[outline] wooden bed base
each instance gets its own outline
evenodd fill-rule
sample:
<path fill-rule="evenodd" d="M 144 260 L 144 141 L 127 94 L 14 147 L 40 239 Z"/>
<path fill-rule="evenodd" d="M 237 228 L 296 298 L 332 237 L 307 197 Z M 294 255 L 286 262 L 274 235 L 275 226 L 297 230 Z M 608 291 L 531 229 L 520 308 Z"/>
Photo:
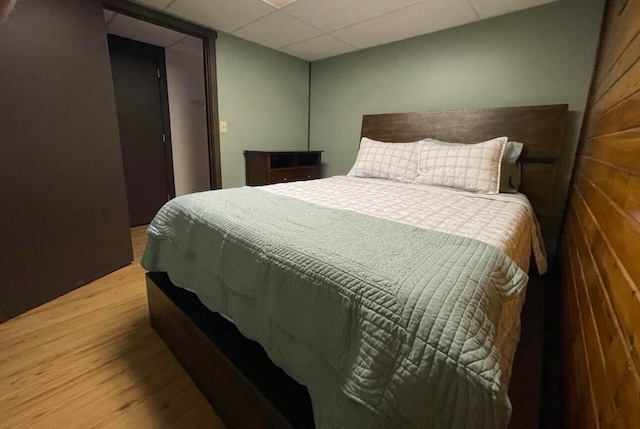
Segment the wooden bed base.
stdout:
<path fill-rule="evenodd" d="M 272 362 L 259 344 L 244 337 L 231 322 L 207 309 L 194 294 L 173 285 L 165 273 L 146 273 L 149 310 L 151 324 L 165 342 L 200 390 L 230 429 L 239 428 L 314 428 L 313 415 L 310 399 L 306 388 L 295 381 Z M 538 428 L 539 413 L 543 327 L 544 287 L 540 277 L 533 277 L 530 282 L 522 315 L 522 334 L 514 362 L 511 383 L 510 396 L 514 410 L 510 427 L 519 429 Z"/>
<path fill-rule="evenodd" d="M 218 314 L 207 309 L 193 293 L 174 286 L 165 273 L 146 273 L 146 279 L 149 311 L 151 324 L 165 342 L 205 397 L 229 428 L 281 428 L 286 429 L 314 427 L 311 404 L 307 389 L 295 381 L 273 363 L 259 344 L 244 337 L 233 324 Z"/>

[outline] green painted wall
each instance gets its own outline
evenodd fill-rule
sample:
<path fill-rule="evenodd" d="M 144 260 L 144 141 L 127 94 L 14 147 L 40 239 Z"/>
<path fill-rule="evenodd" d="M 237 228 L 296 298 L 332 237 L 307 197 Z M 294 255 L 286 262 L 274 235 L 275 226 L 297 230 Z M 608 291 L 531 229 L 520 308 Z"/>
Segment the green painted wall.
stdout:
<path fill-rule="evenodd" d="M 595 60 L 604 0 L 564 0 L 551 4 L 411 39 L 348 54 L 312 63 L 311 78 L 311 103 L 310 146 L 312 150 L 323 150 L 324 176 L 346 174 L 354 162 L 358 149 L 362 114 L 419 111 L 427 110 L 568 103 L 571 114 L 570 136 L 571 146 L 564 155 L 562 170 L 568 177 L 571 173 L 578 136 Z M 556 191 L 557 205 L 565 204 L 567 188 Z M 554 229 L 559 228 L 560 219 L 556 219 Z"/>
<path fill-rule="evenodd" d="M 411 39 L 348 54 L 312 63 L 311 90 L 311 149 L 325 151 L 326 175 L 345 174 L 354 162 L 358 147 L 362 114 L 456 108 L 491 107 L 562 103 L 569 103 L 571 110 L 582 112 L 586 102 L 597 46 L 603 0 L 564 0 L 559 2 Z"/>
<path fill-rule="evenodd" d="M 243 150 L 249 149 L 260 150 L 307 150 L 308 131 L 309 71 L 308 62 L 244 40 L 219 32 L 216 47 L 219 119 L 228 123 L 228 134 L 221 134 L 222 184 L 224 188 L 241 186 L 245 185 L 245 176 Z"/>
<path fill-rule="evenodd" d="M 352 53 L 312 63 L 310 94 L 308 86 L 308 62 L 295 58 L 221 32 L 217 41 L 217 62 L 220 120 L 228 122 L 229 132 L 221 135 L 222 184 L 225 188 L 245 185 L 243 150 L 303 150 L 307 148 L 308 104 L 311 95 L 310 147 L 315 150 L 324 150 L 324 176 L 345 174 L 353 164 L 358 148 L 362 114 L 445 109 L 568 103 L 571 111 L 570 146 L 563 156 L 562 170 L 568 177 L 571 173 L 576 145 L 594 64 L 604 0 L 563 0 L 555 3 L 407 40 Z M 555 195 L 558 206 L 564 204 L 567 189 L 557 189 Z M 554 229 L 559 228 L 560 219 L 556 219 Z"/>

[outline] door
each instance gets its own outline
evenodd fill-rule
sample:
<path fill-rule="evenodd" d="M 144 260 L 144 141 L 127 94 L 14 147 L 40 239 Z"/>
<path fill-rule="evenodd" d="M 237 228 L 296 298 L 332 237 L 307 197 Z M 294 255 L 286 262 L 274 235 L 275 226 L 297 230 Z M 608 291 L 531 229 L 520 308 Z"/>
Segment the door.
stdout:
<path fill-rule="evenodd" d="M 131 226 L 148 224 L 163 204 L 175 195 L 169 127 L 169 116 L 164 54 L 163 48 L 110 35 L 108 37 L 117 112 Z"/>

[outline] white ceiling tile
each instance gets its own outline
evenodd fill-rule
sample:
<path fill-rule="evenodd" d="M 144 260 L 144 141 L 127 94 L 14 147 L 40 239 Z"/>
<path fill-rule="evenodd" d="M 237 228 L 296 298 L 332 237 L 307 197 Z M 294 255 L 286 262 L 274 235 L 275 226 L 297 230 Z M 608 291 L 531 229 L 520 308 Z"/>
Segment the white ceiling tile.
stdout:
<path fill-rule="evenodd" d="M 186 36 L 185 38 L 170 46 L 169 49 L 176 50 L 185 53 L 198 56 L 203 56 L 203 49 L 202 40 L 198 38 L 190 36 Z"/>
<path fill-rule="evenodd" d="M 133 0 L 138 3 L 139 3 L 158 9 L 163 9 L 173 0 Z"/>
<path fill-rule="evenodd" d="M 479 18 L 467 0 L 429 0 L 380 17 L 333 32 L 333 36 L 359 48 L 365 48 L 409 38 L 475 21 Z"/>
<path fill-rule="evenodd" d="M 276 12 L 258 20 L 248 25 L 233 33 L 236 36 L 276 49 L 312 38 L 322 34 L 322 32 L 282 12 Z"/>
<path fill-rule="evenodd" d="M 542 5 L 557 1 L 558 0 L 480 0 L 470 0 L 481 18 L 486 18 L 505 14 L 528 8 Z"/>
<path fill-rule="evenodd" d="M 118 14 L 111 22 L 107 29 L 108 33 L 113 34 L 130 39 L 159 46 L 166 47 L 173 44 L 184 37 L 184 34 L 153 24 L 124 15 Z"/>
<path fill-rule="evenodd" d="M 350 0 L 346 1 L 342 0 L 299 0 L 283 9 L 284 12 L 296 17 L 325 32 L 329 32 L 373 18 L 417 3 L 424 0 Z"/>
<path fill-rule="evenodd" d="M 282 8 L 298 0 L 262 0 L 277 8 Z"/>
<path fill-rule="evenodd" d="M 296 0 L 279 10 L 261 0 L 132 0 L 137 2 L 210 28 L 232 33 L 238 36 L 310 61 L 321 59 L 355 50 L 388 43 L 464 24 L 483 19 L 553 2 L 558 0 Z M 201 42 L 197 40 L 177 44 L 177 39 L 160 35 L 146 29 L 122 27 L 124 17 L 105 11 L 105 22 L 110 23 L 108 32 L 132 39 L 167 47 L 173 45 L 184 52 L 201 53 Z M 290 0 L 277 0 L 285 3 Z"/>
<path fill-rule="evenodd" d="M 278 10 L 260 0 L 176 0 L 176 2 L 171 4 L 166 10 L 181 17 L 215 29 L 227 32 L 232 32 L 272 12 Z"/>
<path fill-rule="evenodd" d="M 315 38 L 282 48 L 281 51 L 308 61 L 313 61 L 339 55 L 356 50 L 354 47 L 344 42 L 325 34 Z"/>

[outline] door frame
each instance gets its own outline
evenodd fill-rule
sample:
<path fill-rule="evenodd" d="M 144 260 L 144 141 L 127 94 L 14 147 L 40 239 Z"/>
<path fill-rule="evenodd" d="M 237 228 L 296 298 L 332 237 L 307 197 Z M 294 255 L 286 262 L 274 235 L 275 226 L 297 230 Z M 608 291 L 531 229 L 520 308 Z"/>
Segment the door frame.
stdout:
<path fill-rule="evenodd" d="M 205 84 L 205 98 L 207 122 L 208 150 L 210 189 L 218 189 L 222 187 L 220 149 L 218 99 L 216 65 L 216 54 L 215 41 L 217 37 L 216 31 L 200 26 L 132 2 L 128 0 L 103 0 L 103 7 L 108 10 L 177 31 L 201 39 L 203 43 L 204 74 Z"/>

